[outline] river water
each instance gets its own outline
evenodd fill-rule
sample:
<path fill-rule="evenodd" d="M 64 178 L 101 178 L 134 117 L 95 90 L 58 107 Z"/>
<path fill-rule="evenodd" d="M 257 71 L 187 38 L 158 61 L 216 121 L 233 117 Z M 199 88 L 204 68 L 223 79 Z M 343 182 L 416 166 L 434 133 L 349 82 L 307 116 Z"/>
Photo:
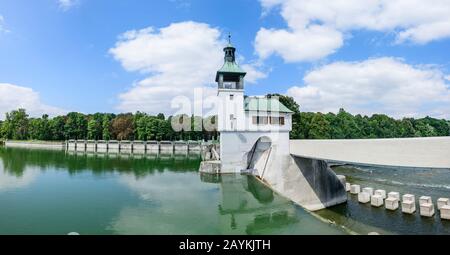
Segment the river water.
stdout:
<path fill-rule="evenodd" d="M 288 200 L 273 192 L 253 177 L 241 175 L 202 175 L 198 173 L 200 159 L 198 155 L 162 156 L 151 155 L 77 154 L 58 151 L 17 149 L 0 147 L 0 234 L 66 234 L 73 231 L 82 234 L 338 234 L 377 232 L 381 234 L 450 234 L 450 221 L 440 220 L 438 215 L 432 218 L 422 218 L 417 212 L 413 215 L 402 214 L 400 210 L 392 212 L 357 202 L 357 197 L 349 194 L 347 203 L 311 214 Z M 450 197 L 450 170 L 442 170 L 361 166 L 342 166 L 333 168 L 335 172 L 346 176 L 349 182 L 380 189 L 415 194 L 417 199 L 422 195 L 432 196 L 434 201 L 439 197 Z"/>
<path fill-rule="evenodd" d="M 219 177 L 199 174 L 198 169 L 201 160 L 196 155 L 175 157 L 148 155 L 144 156 L 71 154 L 59 151 L 17 149 L 0 147 L 0 234 L 66 234 L 72 232 L 83 234 L 343 234 L 347 233 L 341 227 L 321 221 L 300 207 L 273 192 L 252 177 L 237 175 L 224 175 Z"/>
<path fill-rule="evenodd" d="M 359 233 L 376 232 L 383 234 L 403 234 L 407 235 L 416 234 L 428 235 L 441 234 L 450 234 L 450 220 L 441 220 L 439 216 L 439 211 L 435 208 L 436 213 L 434 217 L 430 218 L 420 216 L 418 201 L 420 196 L 431 196 L 434 204 L 439 197 L 450 197 L 450 169 L 436 169 L 414 168 L 390 167 L 360 166 L 353 166 L 349 165 L 332 168 L 338 174 L 345 175 L 348 182 L 361 185 L 361 189 L 364 187 L 372 187 L 375 189 L 385 189 L 387 192 L 394 191 L 400 192 L 400 195 L 409 193 L 415 195 L 417 212 L 413 215 L 403 214 L 400 209 L 393 211 L 385 210 L 384 207 L 376 208 L 369 204 L 360 204 L 357 200 L 357 195 L 352 195 L 348 194 L 348 202 L 325 210 L 319 211 L 318 214 L 334 221 L 338 224 L 345 226 Z"/>

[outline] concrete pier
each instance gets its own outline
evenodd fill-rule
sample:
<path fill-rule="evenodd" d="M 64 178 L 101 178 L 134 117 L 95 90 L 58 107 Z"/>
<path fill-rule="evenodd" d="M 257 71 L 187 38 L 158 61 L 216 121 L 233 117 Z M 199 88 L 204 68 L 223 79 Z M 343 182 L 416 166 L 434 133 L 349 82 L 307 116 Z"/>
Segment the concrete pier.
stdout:
<path fill-rule="evenodd" d="M 439 198 L 437 201 L 437 206 L 439 211 L 443 206 L 447 205 L 450 205 L 450 199 L 448 198 Z"/>
<path fill-rule="evenodd" d="M 385 190 L 377 189 L 379 190 L 375 190 L 374 194 L 376 195 L 380 195 L 383 199 L 386 199 L 386 192 Z"/>
<path fill-rule="evenodd" d="M 404 196 L 403 194 L 402 208 L 402 212 L 408 214 L 412 214 L 416 211 L 415 196 L 411 194 L 405 194 Z"/>
<path fill-rule="evenodd" d="M 361 192 L 360 187 L 360 185 L 352 184 L 354 185 L 351 185 L 350 193 L 353 194 L 357 194 Z"/>
<path fill-rule="evenodd" d="M 362 203 L 366 203 L 370 202 L 371 198 L 371 195 L 367 192 L 363 192 L 365 191 L 358 193 L 358 202 Z"/>
<path fill-rule="evenodd" d="M 420 204 L 420 215 L 424 217 L 430 217 L 434 216 L 435 211 L 434 209 L 434 205 L 431 203 L 424 203 Z"/>
<path fill-rule="evenodd" d="M 366 187 L 364 188 L 363 188 L 362 192 L 366 192 L 367 193 L 371 196 L 374 195 L 374 189 L 371 187 Z"/>
<path fill-rule="evenodd" d="M 441 207 L 440 212 L 441 219 L 443 219 L 450 220 L 450 205 L 445 205 Z"/>
<path fill-rule="evenodd" d="M 427 196 L 421 196 L 419 199 L 419 205 L 426 204 L 432 204 L 432 200 L 431 197 Z"/>
<path fill-rule="evenodd" d="M 392 197 L 388 197 L 385 201 L 385 208 L 388 210 L 397 210 L 399 206 L 399 202 L 398 198 Z"/>
<path fill-rule="evenodd" d="M 371 205 L 375 207 L 379 207 L 383 205 L 384 204 L 384 200 L 382 196 L 378 194 L 374 194 L 376 195 L 371 196 Z"/>
<path fill-rule="evenodd" d="M 400 200 L 400 193 L 398 192 L 389 192 L 388 194 L 388 198 L 396 198 L 399 202 Z"/>

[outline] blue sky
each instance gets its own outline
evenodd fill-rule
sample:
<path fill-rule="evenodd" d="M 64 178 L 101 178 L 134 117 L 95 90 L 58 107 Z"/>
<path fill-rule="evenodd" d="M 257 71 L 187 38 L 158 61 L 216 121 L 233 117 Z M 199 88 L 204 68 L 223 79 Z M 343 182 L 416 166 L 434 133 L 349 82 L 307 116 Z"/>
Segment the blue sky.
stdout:
<path fill-rule="evenodd" d="M 228 33 L 232 33 L 233 44 L 238 48 L 239 62 L 248 72 L 246 95 L 257 95 L 276 92 L 293 96 L 305 111 L 337 111 L 341 106 L 353 113 L 371 114 L 375 112 L 386 113 L 395 117 L 428 115 L 441 118 L 450 118 L 450 2 L 445 0 L 421 1 L 401 0 L 335 1 L 330 5 L 327 1 L 259 0 L 238 0 L 218 1 L 196 0 L 115 1 L 103 0 L 1 0 L 0 5 L 0 114 L 18 107 L 25 107 L 34 117 L 46 112 L 52 115 L 73 111 L 89 113 L 100 112 L 124 112 L 140 110 L 152 113 L 163 112 L 169 114 L 178 111 L 176 98 L 184 97 L 194 100 L 194 88 L 202 88 L 204 98 L 214 96 L 214 73 L 222 63 L 222 48 Z"/>

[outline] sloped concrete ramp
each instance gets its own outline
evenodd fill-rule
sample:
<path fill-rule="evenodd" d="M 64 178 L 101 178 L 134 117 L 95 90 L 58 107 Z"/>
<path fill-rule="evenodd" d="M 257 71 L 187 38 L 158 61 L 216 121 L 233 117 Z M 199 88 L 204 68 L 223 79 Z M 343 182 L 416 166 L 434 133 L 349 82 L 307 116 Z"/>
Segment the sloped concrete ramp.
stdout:
<path fill-rule="evenodd" d="M 364 164 L 390 166 L 416 167 L 431 168 L 450 168 L 450 137 L 433 137 L 429 138 L 413 138 L 391 139 L 358 139 L 336 140 L 290 140 L 290 153 L 297 156 L 330 160 L 343 162 Z"/>
<path fill-rule="evenodd" d="M 271 147 L 272 153 L 268 154 L 268 157 L 259 157 L 254 164 L 260 178 L 274 190 L 280 194 L 305 208 L 310 211 L 314 211 L 342 203 L 347 202 L 347 196 L 344 185 L 329 167 L 325 161 L 314 159 L 289 155 L 281 155 L 277 153 L 278 147 L 275 145 Z"/>

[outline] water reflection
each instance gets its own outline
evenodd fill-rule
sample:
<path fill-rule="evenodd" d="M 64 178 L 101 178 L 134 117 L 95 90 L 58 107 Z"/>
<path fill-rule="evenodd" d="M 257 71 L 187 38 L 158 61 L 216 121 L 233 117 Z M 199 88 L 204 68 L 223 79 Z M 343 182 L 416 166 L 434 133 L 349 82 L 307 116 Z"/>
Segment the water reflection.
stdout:
<path fill-rule="evenodd" d="M 11 175 L 10 173 L 2 171 L 0 171 L 0 192 L 9 190 L 14 189 L 23 188 L 29 185 L 34 182 L 36 178 L 39 174 L 39 171 L 34 169 L 35 170 L 29 170 L 19 176 L 15 175 Z M 4 165 L 3 164 L 2 160 L 0 158 L 0 164 Z"/>
<path fill-rule="evenodd" d="M 223 175 L 220 182 L 221 194 L 221 202 L 219 205 L 219 212 L 221 216 L 221 225 L 226 232 L 232 234 L 239 234 L 243 233 L 250 234 L 262 234 L 268 231 L 282 230 L 288 225 L 299 222 L 295 206 L 289 201 L 277 195 L 269 188 L 254 177 L 250 176 L 243 176 Z"/>
<path fill-rule="evenodd" d="M 52 169 L 67 171 L 71 174 L 87 171 L 97 174 L 117 172 L 122 173 L 131 173 L 136 176 L 143 176 L 157 172 L 171 171 L 176 172 L 192 172 L 197 171 L 200 160 L 199 156 L 189 155 L 191 156 L 161 157 L 151 154 L 140 155 L 124 154 L 95 154 L 70 152 L 66 153 L 58 151 L 42 150 L 33 150 L 14 148 L 8 148 L 0 147 L 0 159 L 3 163 L 3 169 L 12 175 L 19 176 L 23 175 L 27 167 L 35 167 L 41 170 Z"/>
<path fill-rule="evenodd" d="M 21 192 L 0 192 L 0 200 L 5 210 L 0 210 L 0 234 L 65 234 L 71 232 L 77 232 L 83 234 L 343 234 L 336 228 L 320 222 L 300 208 L 276 194 L 253 177 L 237 175 L 199 175 L 198 170 L 201 159 L 194 157 L 155 157 L 151 155 L 95 154 L 82 154 L 40 150 L 12 149 L 0 147 L 0 187 L 17 187 Z"/>

